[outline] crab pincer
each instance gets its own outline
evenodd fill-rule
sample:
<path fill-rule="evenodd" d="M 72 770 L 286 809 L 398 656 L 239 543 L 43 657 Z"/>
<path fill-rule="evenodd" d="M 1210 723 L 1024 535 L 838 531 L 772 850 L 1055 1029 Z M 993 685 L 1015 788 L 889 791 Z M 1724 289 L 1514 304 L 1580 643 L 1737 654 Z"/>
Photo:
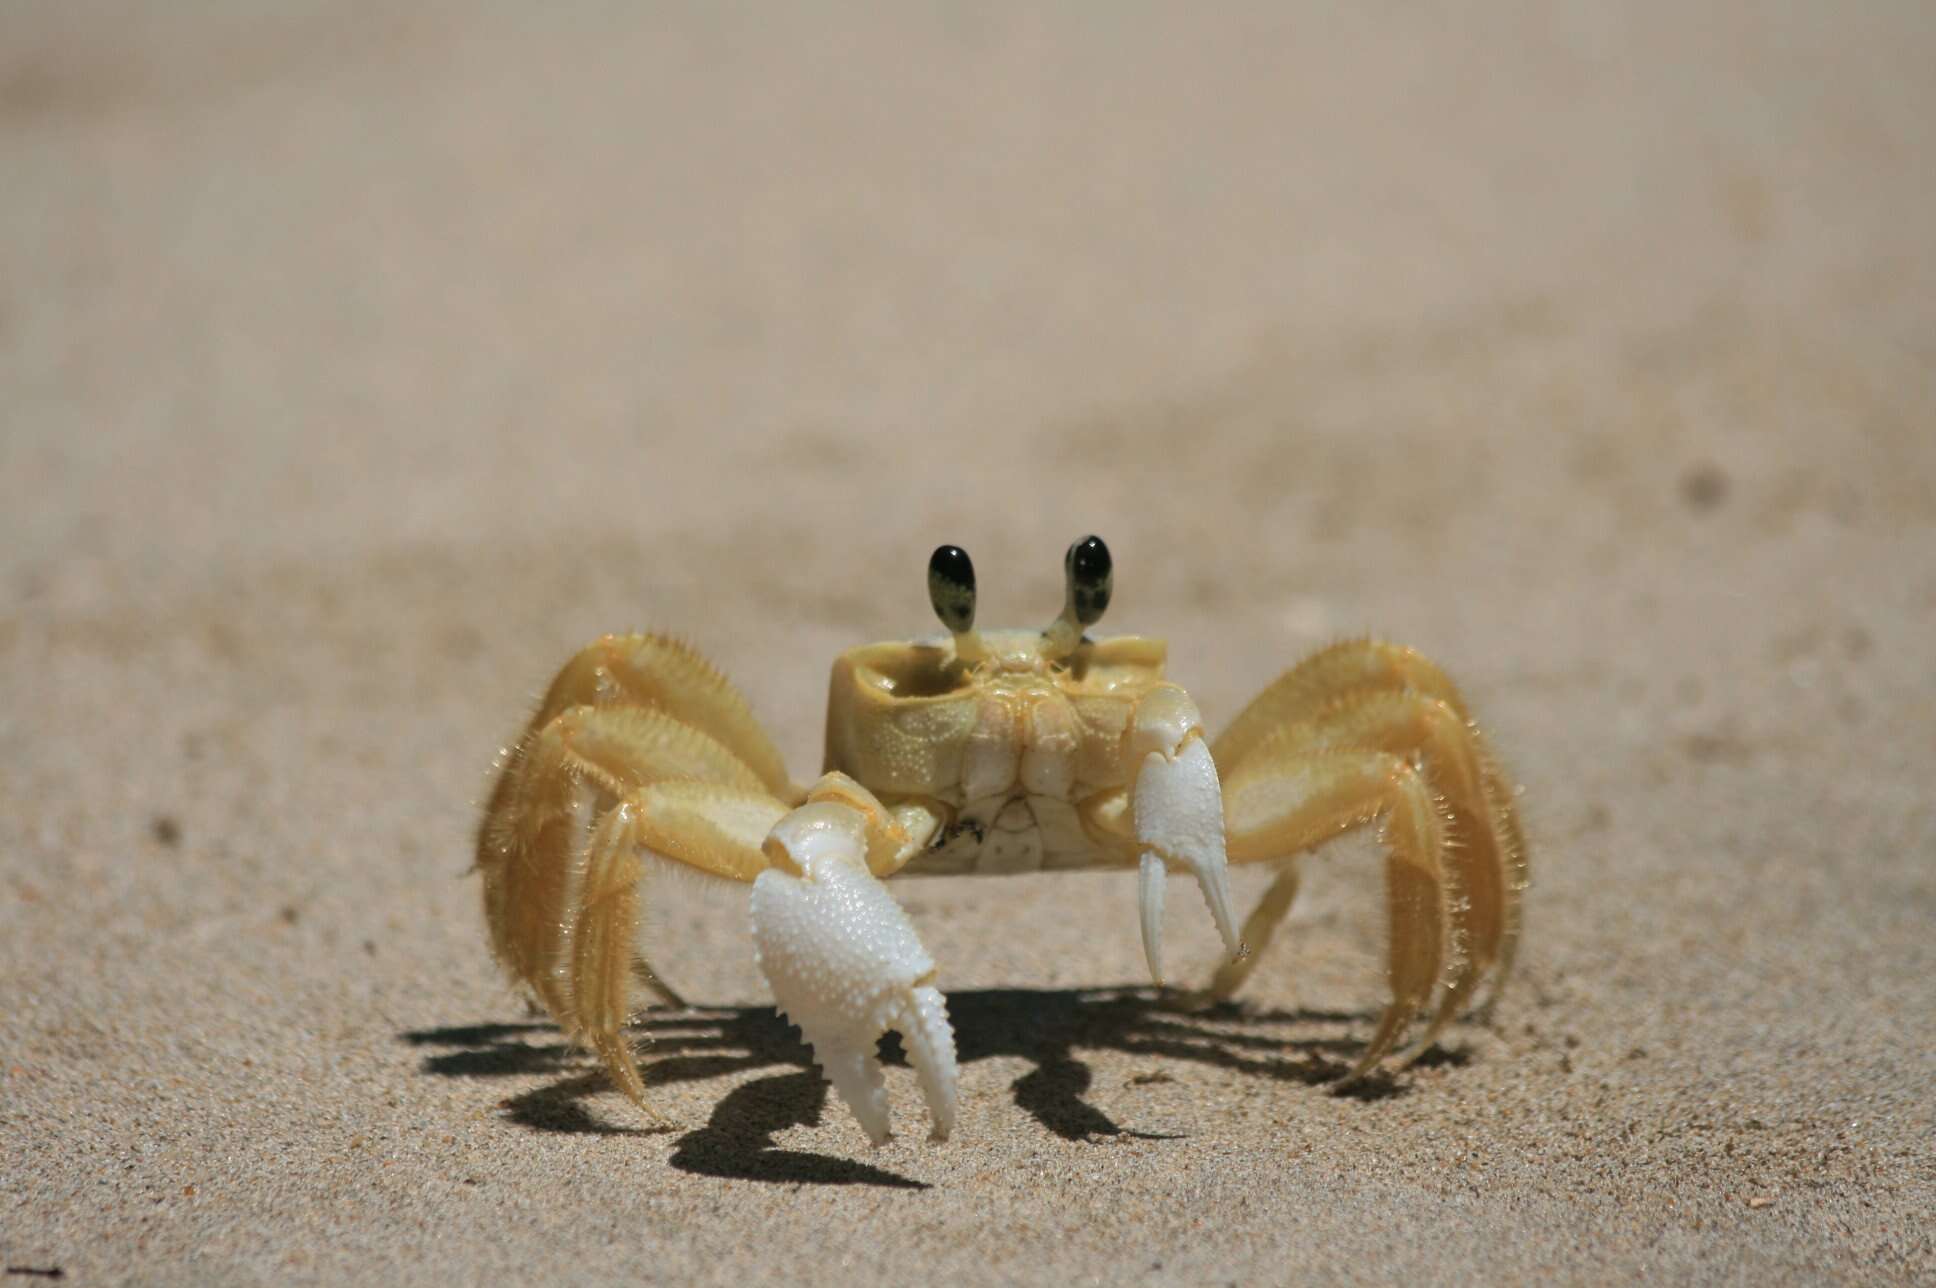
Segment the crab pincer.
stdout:
<path fill-rule="evenodd" d="M 1164 877 L 1173 865 L 1194 876 L 1232 961 L 1249 954 L 1239 937 L 1230 908 L 1222 799 L 1217 771 L 1204 737 L 1197 708 L 1186 692 L 1176 685 L 1159 684 L 1138 703 L 1130 733 L 1131 751 L 1142 756 L 1132 797 L 1134 838 L 1142 850 L 1139 866 L 1141 923 L 1147 966 L 1159 987 L 1165 981 L 1161 934 Z"/>
<path fill-rule="evenodd" d="M 889 1102 L 874 1044 L 889 1029 L 899 1031 L 931 1117 L 933 1139 L 946 1139 L 954 1127 L 958 1061 L 944 997 L 934 984 L 935 966 L 908 917 L 867 866 L 865 819 L 846 804 L 821 800 L 795 809 L 775 826 L 764 847 L 772 865 L 755 880 L 750 904 L 757 959 L 783 1015 L 799 1026 L 818 1063 L 876 1146 L 890 1138 Z"/>

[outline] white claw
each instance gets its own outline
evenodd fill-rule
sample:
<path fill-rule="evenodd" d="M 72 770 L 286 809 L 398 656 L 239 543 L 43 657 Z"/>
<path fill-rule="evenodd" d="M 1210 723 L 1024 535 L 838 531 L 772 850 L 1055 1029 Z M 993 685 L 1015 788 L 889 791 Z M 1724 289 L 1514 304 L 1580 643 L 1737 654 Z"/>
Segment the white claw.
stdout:
<path fill-rule="evenodd" d="M 874 1047 L 889 1028 L 901 1032 L 938 1140 L 946 1138 L 954 1126 L 958 1077 L 954 1041 L 942 995 L 932 984 L 935 967 L 905 913 L 867 867 L 864 823 L 852 809 L 834 802 L 816 802 L 792 811 L 771 833 L 802 873 L 798 877 L 774 868 L 761 873 L 752 887 L 751 914 L 757 959 L 783 1014 L 800 1027 L 818 1062 L 876 1146 L 891 1135 L 888 1100 Z"/>
<path fill-rule="evenodd" d="M 932 1138 L 946 1140 L 954 1129 L 957 1103 L 958 1067 L 953 1033 L 943 994 L 932 985 L 917 986 L 890 1026 L 901 1033 L 905 1050 L 919 1081 L 932 1121 Z"/>
<path fill-rule="evenodd" d="M 1142 937 L 1149 971 L 1153 982 L 1160 988 L 1165 982 L 1162 949 L 1162 924 L 1166 871 L 1159 856 L 1154 851 L 1144 852 L 1140 862 L 1139 889 Z"/>
<path fill-rule="evenodd" d="M 1154 980 L 1163 983 L 1161 948 L 1162 874 L 1173 865 L 1194 875 L 1229 954 L 1235 960 L 1248 952 L 1239 940 L 1230 907 L 1220 785 L 1210 751 L 1200 736 L 1186 739 L 1172 757 L 1155 750 L 1146 755 L 1133 792 L 1135 836 L 1146 848 L 1142 856 L 1140 891 L 1145 952 Z"/>

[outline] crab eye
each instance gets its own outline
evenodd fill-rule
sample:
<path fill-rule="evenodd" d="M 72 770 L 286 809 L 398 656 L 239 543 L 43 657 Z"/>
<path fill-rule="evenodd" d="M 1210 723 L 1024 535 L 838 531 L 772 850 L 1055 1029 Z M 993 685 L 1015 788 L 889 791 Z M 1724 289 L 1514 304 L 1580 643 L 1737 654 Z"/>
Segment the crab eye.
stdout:
<path fill-rule="evenodd" d="M 1085 627 L 1095 624 L 1104 614 L 1109 604 L 1113 586 L 1113 563 L 1107 546 L 1099 536 L 1091 535 L 1070 546 L 1064 559 L 1069 602 L 1079 623 Z"/>
<path fill-rule="evenodd" d="M 928 565 L 928 587 L 932 606 L 938 618 L 950 631 L 959 634 L 970 629 L 974 622 L 976 603 L 976 582 L 972 562 L 965 550 L 952 544 L 935 548 Z"/>

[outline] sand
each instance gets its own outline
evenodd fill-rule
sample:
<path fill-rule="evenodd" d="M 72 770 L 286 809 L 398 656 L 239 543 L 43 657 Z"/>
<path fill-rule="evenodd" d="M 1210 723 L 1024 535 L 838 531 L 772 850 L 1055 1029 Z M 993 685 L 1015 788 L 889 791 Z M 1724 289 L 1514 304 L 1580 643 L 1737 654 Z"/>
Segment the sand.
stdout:
<path fill-rule="evenodd" d="M 0 1261 L 74 1282 L 1282 1282 L 1929 1281 L 1936 1276 L 1936 879 L 1936 633 L 1936 26 L 1926 5 L 1489 6 L 1457 16 L 1352 7 L 939 8 L 716 14 L 709 8 L 60 4 L 9 5 L 0 40 Z M 1458 675 L 1522 786 L 1535 863 L 1524 957 L 1491 1027 L 1462 1023 L 1424 1066 L 1345 1097 L 1326 1087 L 1381 1005 L 1377 850 L 1350 839 L 1310 866 L 1305 899 L 1235 1010 L 1176 1016 L 1144 985 L 1131 879 L 1102 876 L 900 884 L 950 992 L 964 1060 L 956 1138 L 926 1142 L 910 1070 L 888 1070 L 904 1131 L 874 1151 L 766 1004 L 734 893 L 675 891 L 654 922 L 666 972 L 696 1009 L 643 1015 L 656 1130 L 493 971 L 467 851 L 492 759 L 557 664 L 598 632 L 656 626 L 693 639 L 740 682 L 803 778 L 817 770 L 826 664 L 847 644 L 931 630 L 921 568 L 937 541 L 975 553 L 987 622 L 1040 623 L 1056 608 L 1063 546 L 1093 530 L 1116 551 L 1114 628 L 1160 634 L 1213 725 L 1308 649 L 1365 630 L 1417 644 Z M 1214 956 L 1201 906 L 1177 888 L 1170 955 L 1201 970 Z"/>

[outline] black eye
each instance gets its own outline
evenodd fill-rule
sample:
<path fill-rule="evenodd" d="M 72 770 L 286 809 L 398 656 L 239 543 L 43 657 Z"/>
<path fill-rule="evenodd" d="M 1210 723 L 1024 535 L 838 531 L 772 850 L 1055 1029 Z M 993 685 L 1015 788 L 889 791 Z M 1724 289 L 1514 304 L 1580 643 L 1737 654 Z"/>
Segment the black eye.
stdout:
<path fill-rule="evenodd" d="M 938 618 L 952 632 L 958 633 L 968 631 L 973 625 L 976 603 L 976 582 L 972 562 L 965 550 L 957 546 L 943 545 L 935 549 L 928 565 L 928 586 L 932 606 Z"/>
<path fill-rule="evenodd" d="M 1091 535 L 1071 545 L 1065 557 L 1065 566 L 1069 600 L 1078 622 L 1085 627 L 1093 625 L 1104 615 L 1110 601 L 1113 585 L 1113 564 L 1108 548 L 1100 537 Z"/>

